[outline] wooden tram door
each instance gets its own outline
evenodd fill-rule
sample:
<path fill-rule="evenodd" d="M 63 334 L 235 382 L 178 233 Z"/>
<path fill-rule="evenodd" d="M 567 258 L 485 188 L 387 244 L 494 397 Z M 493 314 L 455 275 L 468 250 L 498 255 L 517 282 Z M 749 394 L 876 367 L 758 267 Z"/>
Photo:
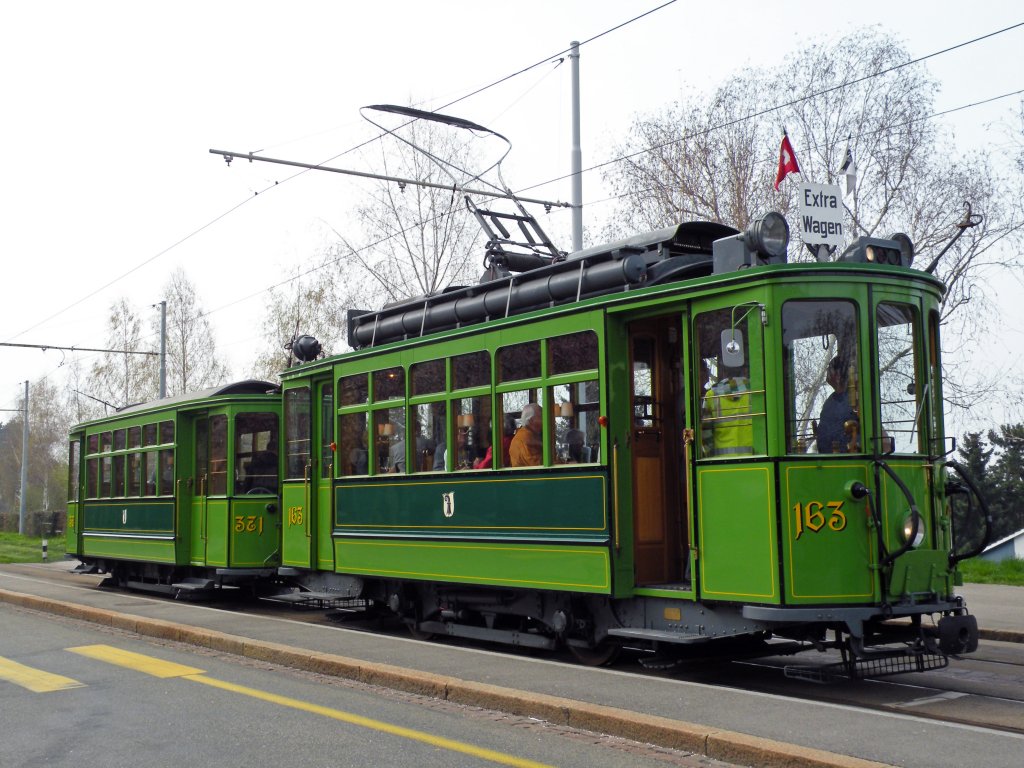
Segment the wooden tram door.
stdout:
<path fill-rule="evenodd" d="M 629 327 L 631 375 L 631 446 L 633 487 L 634 567 L 637 586 L 676 585 L 683 583 L 687 558 L 683 509 L 684 496 L 682 431 L 684 424 L 684 396 L 680 334 L 681 322 L 679 314 L 674 316 L 633 322 Z"/>

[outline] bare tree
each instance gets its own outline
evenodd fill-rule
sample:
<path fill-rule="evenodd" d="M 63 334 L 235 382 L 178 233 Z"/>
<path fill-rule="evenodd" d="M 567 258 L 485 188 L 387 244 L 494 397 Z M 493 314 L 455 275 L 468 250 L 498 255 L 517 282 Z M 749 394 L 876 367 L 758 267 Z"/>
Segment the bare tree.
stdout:
<path fill-rule="evenodd" d="M 380 181 L 354 211 L 356 236 L 333 229 L 336 241 L 323 252 L 319 269 L 302 268 L 293 279 L 272 290 L 263 322 L 265 348 L 253 366 L 253 375 L 272 378 L 290 363 L 287 346 L 297 334 L 313 334 L 328 352 L 337 351 L 347 334 L 346 319 L 347 309 L 368 309 L 415 296 L 436 293 L 448 287 L 475 282 L 482 265 L 480 229 L 461 196 L 452 188 L 440 189 Z M 405 137 L 434 156 L 461 168 L 472 168 L 476 160 L 471 148 L 456 132 L 435 123 L 415 121 L 403 128 Z M 451 184 L 432 159 L 400 142 L 392 140 L 379 142 L 381 174 L 440 184 Z"/>
<path fill-rule="evenodd" d="M 482 253 L 477 253 L 480 230 L 473 216 L 466 210 L 464 201 L 454 188 L 442 189 L 386 183 L 378 184 L 354 213 L 360 232 L 358 238 L 337 234 L 339 242 L 335 252 L 345 280 L 366 288 L 361 299 L 369 302 L 375 298 L 386 302 L 435 293 L 453 284 L 464 284 L 475 279 L 474 269 L 482 262 Z M 458 168 L 471 168 L 477 161 L 463 136 L 439 124 L 416 120 L 399 129 L 407 140 L 426 151 L 421 152 L 394 140 L 379 141 L 380 159 L 384 174 L 438 184 L 451 184 L 450 179 L 426 153 Z"/>
<path fill-rule="evenodd" d="M 107 347 L 124 351 L 118 352 L 106 352 L 92 368 L 92 396 L 120 407 L 153 399 L 157 396 L 157 365 L 155 357 L 133 353 L 153 350 L 152 339 L 144 337 L 142 333 L 142 320 L 126 299 L 122 298 L 112 305 L 108 319 Z"/>
<path fill-rule="evenodd" d="M 167 306 L 167 395 L 181 394 L 221 383 L 230 376 L 229 370 L 217 357 L 214 334 L 197 295 L 194 284 L 189 280 L 183 269 L 179 268 L 173 272 L 164 289 L 164 294 Z M 159 320 L 153 322 L 155 331 L 159 333 Z"/>
<path fill-rule="evenodd" d="M 271 289 L 262 322 L 265 347 L 255 360 L 251 369 L 252 376 L 273 381 L 293 360 L 288 347 L 296 336 L 306 334 L 316 337 L 326 352 L 336 351 L 344 338 L 345 307 L 355 306 L 335 260 L 329 257 L 318 269 L 296 274 L 293 278 Z"/>
<path fill-rule="evenodd" d="M 967 200 L 984 217 L 981 225 L 969 230 L 940 260 L 934 273 L 947 284 L 941 315 L 953 338 L 972 338 L 990 320 L 989 303 L 982 300 L 986 283 L 995 268 L 1020 266 L 1018 247 L 1024 227 L 1021 205 L 1021 169 L 1000 176 L 987 152 L 960 153 L 931 118 L 937 86 L 921 64 L 909 65 L 910 56 L 900 43 L 875 29 L 861 29 L 834 43 L 805 46 L 773 71 L 743 71 L 706 99 L 692 98 L 658 115 L 637 118 L 629 137 L 617 150 L 628 159 L 611 167 L 605 177 L 622 199 L 613 235 L 626 235 L 622 228 L 659 227 L 694 218 L 706 218 L 742 228 L 756 215 L 772 208 L 788 215 L 793 233 L 798 232 L 796 184 L 784 183 L 777 194 L 772 189 L 782 125 L 793 139 L 804 180 L 835 183 L 849 141 L 859 174 L 856 191 L 845 199 L 851 234 L 884 237 L 902 230 L 916 243 L 919 262 L 925 264 L 955 235 Z M 944 394 L 954 405 L 967 406 L 976 401 L 979 387 L 992 389 L 995 379 L 981 380 L 973 372 L 953 370 Z M 794 236 L 789 259 L 808 259 L 808 254 Z"/>

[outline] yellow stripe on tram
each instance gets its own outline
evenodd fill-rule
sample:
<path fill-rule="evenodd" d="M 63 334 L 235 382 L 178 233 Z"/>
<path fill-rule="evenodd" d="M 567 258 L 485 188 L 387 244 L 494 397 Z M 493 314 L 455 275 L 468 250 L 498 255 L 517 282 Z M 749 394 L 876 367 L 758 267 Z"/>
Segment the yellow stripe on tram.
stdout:
<path fill-rule="evenodd" d="M 101 644 L 71 648 L 65 649 L 71 652 L 119 666 L 148 674 L 160 678 L 181 677 L 202 674 L 204 670 L 171 662 Z"/>
<path fill-rule="evenodd" d="M 83 683 L 68 677 L 43 671 L 0 657 L 0 680 L 5 680 L 37 693 L 42 693 L 84 687 Z"/>

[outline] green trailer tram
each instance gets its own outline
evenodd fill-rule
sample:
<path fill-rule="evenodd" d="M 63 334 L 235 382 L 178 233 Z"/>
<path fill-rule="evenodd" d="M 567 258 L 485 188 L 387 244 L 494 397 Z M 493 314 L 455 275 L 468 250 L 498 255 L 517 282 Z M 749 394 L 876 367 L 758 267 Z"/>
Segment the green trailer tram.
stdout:
<path fill-rule="evenodd" d="M 123 409 L 114 415 L 76 426 L 71 434 L 67 536 L 67 552 L 82 560 L 82 569 L 108 572 L 119 586 L 177 593 L 250 583 L 256 578 L 272 578 L 280 561 L 279 467 L 281 406 L 279 388 L 265 381 L 247 381 Z"/>
<path fill-rule="evenodd" d="M 352 352 L 320 359 L 310 338 L 305 361 L 283 373 L 280 393 L 251 394 L 254 384 L 141 407 L 76 428 L 72 435 L 72 467 L 81 467 L 68 532 L 68 553 L 129 580 L 170 584 L 256 574 L 320 594 L 362 598 L 396 612 L 417 635 L 444 634 L 543 648 L 564 644 L 587 663 L 606 663 L 624 644 L 666 654 L 713 642 L 748 653 L 840 648 L 843 673 L 867 675 L 933 668 L 977 646 L 977 624 L 954 592 L 960 550 L 950 508 L 956 496 L 978 497 L 949 456 L 953 446 L 943 431 L 938 309 L 944 286 L 911 265 L 909 242 L 860 239 L 833 263 L 785 263 L 789 232 L 779 214 L 769 214 L 743 233 L 715 223 L 690 223 L 554 260 L 519 274 L 506 271 L 496 253 L 488 282 L 350 317 Z M 119 456 L 136 450 L 117 435 L 165 419 L 174 425 L 175 485 L 150 498 L 121 498 Z M 266 451 L 278 439 L 281 511 L 276 484 L 242 491 L 257 442 Z M 268 423 L 281 413 L 280 434 L 246 431 L 252 413 Z M 533 464 L 524 464 L 515 442 L 529 437 Z M 218 443 L 212 438 L 215 413 L 225 420 Z M 226 467 L 214 485 L 215 461 Z"/>

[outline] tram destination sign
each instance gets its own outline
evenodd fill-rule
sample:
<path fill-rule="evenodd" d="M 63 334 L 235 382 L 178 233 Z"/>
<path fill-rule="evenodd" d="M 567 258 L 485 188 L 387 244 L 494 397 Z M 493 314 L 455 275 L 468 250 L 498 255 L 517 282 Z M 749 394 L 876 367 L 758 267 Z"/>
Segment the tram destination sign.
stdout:
<path fill-rule="evenodd" d="M 844 218 L 844 208 L 840 186 L 803 182 L 800 191 L 800 206 L 801 240 L 811 246 L 826 245 L 838 247 L 843 244 L 845 231 Z"/>

